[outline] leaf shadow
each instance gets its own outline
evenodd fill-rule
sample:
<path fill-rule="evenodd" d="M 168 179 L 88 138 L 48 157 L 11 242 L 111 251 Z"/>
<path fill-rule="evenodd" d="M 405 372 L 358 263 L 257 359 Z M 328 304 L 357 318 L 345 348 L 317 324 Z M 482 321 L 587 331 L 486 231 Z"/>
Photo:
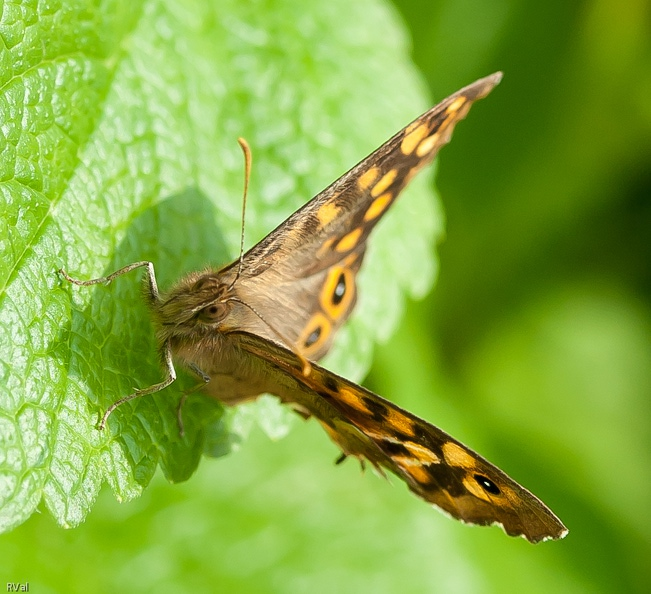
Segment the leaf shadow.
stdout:
<path fill-rule="evenodd" d="M 108 406 L 118 399 L 133 392 L 134 387 L 143 388 L 161 381 L 163 374 L 158 358 L 154 332 L 143 295 L 144 281 L 138 282 L 135 272 L 116 279 L 108 286 L 70 287 L 71 291 L 93 291 L 91 301 L 85 310 L 72 310 L 69 325 L 61 330 L 52 351 L 59 354 L 68 370 L 69 389 L 66 397 L 85 397 L 95 426 Z M 121 406 L 110 416 L 105 431 L 107 440 L 118 442 L 128 461 L 135 481 L 144 486 L 149 482 L 159 462 L 166 477 L 173 482 L 185 481 L 196 469 L 205 445 L 207 431 L 213 433 L 223 415 L 223 407 L 215 401 L 202 396 L 190 397 L 183 408 L 184 436 L 179 433 L 176 410 L 182 393 L 196 385 L 196 378 L 178 369 L 180 377 L 173 385 L 157 394 L 142 397 Z M 218 223 L 217 211 L 211 201 L 196 188 L 189 188 L 142 211 L 133 218 L 104 273 L 108 274 L 132 262 L 146 260 L 154 263 L 158 282 L 163 293 L 178 278 L 189 271 L 204 268 L 208 265 L 221 266 L 230 261 L 222 230 Z"/>

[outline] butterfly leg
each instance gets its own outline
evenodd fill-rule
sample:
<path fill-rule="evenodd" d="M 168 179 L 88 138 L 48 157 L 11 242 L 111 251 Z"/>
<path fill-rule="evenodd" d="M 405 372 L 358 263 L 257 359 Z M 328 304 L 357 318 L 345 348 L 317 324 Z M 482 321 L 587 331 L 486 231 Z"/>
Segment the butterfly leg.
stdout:
<path fill-rule="evenodd" d="M 167 377 L 161 382 L 143 389 L 136 389 L 133 393 L 114 402 L 105 412 L 98 426 L 98 430 L 103 430 L 109 417 L 113 411 L 126 402 L 142 396 L 155 393 L 162 390 L 172 384 L 176 379 L 176 371 L 173 363 L 170 343 L 166 342 L 164 348 L 164 362 L 167 372 Z"/>
<path fill-rule="evenodd" d="M 335 465 L 339 465 L 343 463 L 349 456 L 349 455 L 344 452 L 342 452 L 342 453 L 335 461 Z M 360 466 L 363 473 L 366 469 L 366 460 L 363 458 L 358 458 L 360 463 Z M 385 474 L 380 469 L 380 473 L 386 478 Z"/>
<path fill-rule="evenodd" d="M 88 280 L 80 280 L 70 277 L 63 268 L 57 270 L 67 281 L 79 286 L 89 286 L 97 284 L 108 284 L 121 275 L 126 274 L 138 268 L 147 267 L 147 279 L 150 298 L 155 302 L 160 299 L 153 263 L 149 261 L 140 261 L 125 266 L 106 276 Z M 171 346 L 168 341 L 163 348 L 163 360 L 167 373 L 166 378 L 161 382 L 143 389 L 134 389 L 133 393 L 116 401 L 106 410 L 99 423 L 98 429 L 103 430 L 112 412 L 124 403 L 144 395 L 152 394 L 162 390 L 167 387 L 176 380 L 176 372 L 172 358 Z"/>
<path fill-rule="evenodd" d="M 125 266 L 114 272 L 106 276 L 88 280 L 80 280 L 70 277 L 64 269 L 60 268 L 58 271 L 66 280 L 73 284 L 80 286 L 89 286 L 97 284 L 110 284 L 115 278 L 128 273 L 138 268 L 143 267 L 147 267 L 147 277 L 149 292 L 152 300 L 157 301 L 160 299 L 153 263 L 149 261 L 139 261 Z"/>
<path fill-rule="evenodd" d="M 182 395 L 177 408 L 177 420 L 180 437 L 183 437 L 185 433 L 182 415 L 182 408 L 190 395 L 204 387 L 211 380 L 210 376 L 205 373 L 198 367 L 194 364 L 190 364 L 189 368 L 203 381 L 192 388 L 184 392 Z"/>

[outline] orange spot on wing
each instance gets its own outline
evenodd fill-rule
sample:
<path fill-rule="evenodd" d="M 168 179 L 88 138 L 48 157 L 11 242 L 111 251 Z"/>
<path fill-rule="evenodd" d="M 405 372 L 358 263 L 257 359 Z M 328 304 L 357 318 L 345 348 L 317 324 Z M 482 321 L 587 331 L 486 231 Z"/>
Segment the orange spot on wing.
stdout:
<path fill-rule="evenodd" d="M 408 474 L 413 478 L 419 483 L 424 484 L 431 482 L 431 477 L 427 471 L 423 467 L 419 465 L 413 465 L 401 465 L 402 470 Z"/>
<path fill-rule="evenodd" d="M 378 167 L 371 167 L 359 177 L 358 182 L 358 187 L 363 191 L 367 190 L 375 180 L 378 176 L 380 172 Z"/>
<path fill-rule="evenodd" d="M 362 228 L 356 228 L 343 237 L 335 246 L 336 251 L 341 252 L 345 252 L 350 250 L 354 248 L 357 244 L 363 232 Z"/>
<path fill-rule="evenodd" d="M 363 395 L 357 394 L 348 388 L 343 387 L 338 390 L 336 394 L 339 399 L 347 405 L 354 409 L 366 414 L 369 414 L 370 412 L 363 400 Z"/>
<path fill-rule="evenodd" d="M 337 238 L 334 237 L 327 239 L 320 247 L 317 252 L 317 258 L 319 258 L 323 256 L 332 246 L 336 239 Z"/>
<path fill-rule="evenodd" d="M 451 113 L 458 111 L 460 107 L 466 103 L 467 99 L 467 98 L 463 96 L 458 96 L 446 109 L 446 113 L 450 114 Z"/>
<path fill-rule="evenodd" d="M 442 450 L 445 460 L 449 465 L 469 469 L 475 468 L 476 464 L 474 457 L 459 445 L 453 442 L 447 442 L 442 445 Z"/>
<path fill-rule="evenodd" d="M 381 215 L 388 207 L 390 205 L 394 195 L 392 192 L 385 192 L 373 201 L 368 209 L 364 215 L 364 221 L 369 221 L 374 219 Z"/>
<path fill-rule="evenodd" d="M 371 196 L 376 197 L 383 193 L 393 182 L 397 176 L 398 173 L 397 169 L 392 169 L 384 175 L 375 185 L 371 191 Z"/>
<path fill-rule="evenodd" d="M 416 122 L 409 126 L 405 132 L 405 135 L 401 142 L 400 148 L 404 155 L 410 155 L 416 147 L 429 133 L 429 129 L 427 125 L 423 123 L 419 124 Z"/>
<path fill-rule="evenodd" d="M 421 158 L 430 153 L 437 145 L 439 141 L 440 137 L 438 134 L 433 134 L 421 142 L 416 150 L 417 156 Z"/>
<path fill-rule="evenodd" d="M 436 464 L 441 462 L 440 458 L 433 452 L 429 449 L 415 442 L 409 441 L 405 441 L 402 445 L 420 462 L 426 464 Z"/>
<path fill-rule="evenodd" d="M 395 430 L 405 435 L 413 437 L 414 435 L 414 430 L 412 421 L 403 415 L 400 411 L 389 408 L 387 415 L 383 420 L 383 423 L 389 426 Z"/>
<path fill-rule="evenodd" d="M 334 202 L 330 201 L 322 205 L 317 212 L 317 216 L 321 227 L 325 227 L 327 225 L 335 219 L 339 213 L 341 209 Z"/>
<path fill-rule="evenodd" d="M 342 262 L 342 267 L 346 268 L 350 268 L 356 261 L 359 257 L 359 254 L 355 253 L 352 253 L 345 257 L 345 258 Z"/>

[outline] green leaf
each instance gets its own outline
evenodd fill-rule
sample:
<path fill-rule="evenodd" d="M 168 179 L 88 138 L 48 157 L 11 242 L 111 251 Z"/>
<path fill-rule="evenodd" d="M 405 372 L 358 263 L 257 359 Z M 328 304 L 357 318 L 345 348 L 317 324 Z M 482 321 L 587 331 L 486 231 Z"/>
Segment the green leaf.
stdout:
<path fill-rule="evenodd" d="M 307 11 L 299 0 L 280 0 L 256 7 L 246 2 L 167 1 L 137 4 L 118 1 L 91 6 L 82 3 L 4 4 L 0 25 L 2 69 L 0 181 L 2 258 L 0 273 L 0 529 L 7 530 L 26 520 L 42 500 L 61 526 L 75 526 L 84 519 L 105 480 L 120 501 L 139 496 L 159 464 L 172 482 L 190 477 L 204 450 L 221 453 L 231 447 L 220 404 L 193 396 L 184 409 L 185 437 L 179 437 L 175 411 L 181 392 L 194 384 L 187 376 L 162 393 L 121 406 L 103 433 L 95 429 L 100 414 L 115 400 L 161 379 L 151 326 L 135 272 L 107 286 L 73 287 L 55 272 L 60 266 L 79 279 L 99 277 L 136 260 L 153 260 L 163 289 L 185 272 L 210 264 L 222 265 L 238 254 L 243 163 L 236 137 L 246 137 L 255 155 L 246 222 L 246 244 L 256 242 L 288 215 L 425 108 L 421 84 L 407 58 L 407 48 L 394 14 L 377 1 L 317 3 Z M 441 223 L 422 177 L 375 233 L 362 277 L 357 314 L 340 337 L 328 365 L 357 379 L 369 368 L 373 340 L 388 335 L 399 317 L 404 291 L 420 295 L 431 285 L 434 269 L 430 248 Z M 268 421 L 270 432 L 284 432 L 286 420 Z"/>

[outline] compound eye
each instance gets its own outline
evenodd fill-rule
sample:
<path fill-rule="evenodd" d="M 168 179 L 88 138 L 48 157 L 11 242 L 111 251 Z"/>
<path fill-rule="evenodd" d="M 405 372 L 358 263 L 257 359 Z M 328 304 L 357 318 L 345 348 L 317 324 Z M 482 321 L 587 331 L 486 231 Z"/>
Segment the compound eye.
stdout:
<path fill-rule="evenodd" d="M 226 316 L 227 310 L 227 306 L 223 303 L 217 302 L 211 304 L 207 306 L 198 313 L 198 318 L 202 321 L 209 323 L 214 323 L 222 320 Z"/>

